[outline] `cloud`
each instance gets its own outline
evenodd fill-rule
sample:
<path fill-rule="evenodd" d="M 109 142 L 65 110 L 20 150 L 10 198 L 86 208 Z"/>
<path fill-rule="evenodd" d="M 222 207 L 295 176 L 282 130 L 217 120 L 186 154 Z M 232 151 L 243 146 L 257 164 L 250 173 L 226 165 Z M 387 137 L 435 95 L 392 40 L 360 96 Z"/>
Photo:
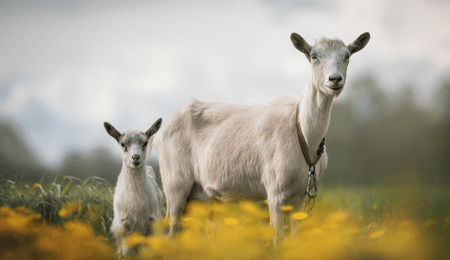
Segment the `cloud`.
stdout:
<path fill-rule="evenodd" d="M 303 55 L 292 46 L 289 37 L 292 32 L 299 32 L 309 43 L 322 36 L 338 36 L 348 43 L 367 30 L 373 35 L 366 49 L 353 57 L 348 74 L 350 83 L 356 75 L 369 72 L 379 75 L 386 86 L 398 85 L 403 79 L 419 83 L 421 89 L 425 88 L 429 79 L 450 67 L 450 50 L 446 45 L 450 35 L 444 24 L 448 24 L 449 4 L 416 0 L 407 4 L 396 1 L 365 1 L 347 0 L 339 2 L 327 1 L 254 1 L 97 1 L 3 1 L 0 10 L 0 32 L 5 38 L 0 44 L 0 112 L 19 119 L 21 123 L 27 125 L 29 120 L 43 120 L 51 114 L 52 133 L 67 128 L 66 123 L 77 124 L 85 133 L 67 137 L 61 136 L 48 153 L 54 156 L 71 145 L 82 147 L 89 144 L 109 143 L 102 127 L 103 121 L 109 121 L 121 129 L 139 128 L 144 129 L 160 116 L 164 123 L 173 112 L 192 98 L 235 101 L 248 103 L 265 101 L 275 96 L 300 92 L 307 80 L 310 72 L 309 64 Z M 31 113 L 33 103 L 46 107 L 37 114 Z M 47 139 L 51 136 L 43 135 L 38 138 Z M 392 73 L 396 68 L 401 68 L 398 73 Z"/>

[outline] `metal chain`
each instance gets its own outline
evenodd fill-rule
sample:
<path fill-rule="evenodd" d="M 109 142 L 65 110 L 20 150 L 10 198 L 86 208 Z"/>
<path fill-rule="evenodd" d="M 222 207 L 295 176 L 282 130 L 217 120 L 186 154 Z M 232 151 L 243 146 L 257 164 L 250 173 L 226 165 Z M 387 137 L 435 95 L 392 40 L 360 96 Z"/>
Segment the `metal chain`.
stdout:
<path fill-rule="evenodd" d="M 308 180 L 306 192 L 309 198 L 307 204 L 307 214 L 311 214 L 313 208 L 315 203 L 315 198 L 316 198 L 318 194 L 317 179 L 316 181 L 315 166 L 313 165 L 309 167 Z M 313 181 L 314 189 L 315 190 L 314 194 L 311 194 L 310 186 L 311 184 L 311 180 Z M 312 199 L 312 203 L 311 205 L 311 201 Z"/>
<path fill-rule="evenodd" d="M 314 206 L 315 202 L 315 198 L 311 198 L 311 197 L 308 199 L 306 212 L 309 216 L 310 215 L 312 214 L 312 210 Z M 312 199 L 312 203 L 311 205 L 311 201 Z"/>
<path fill-rule="evenodd" d="M 318 192 L 317 182 L 316 180 L 315 167 L 316 166 L 312 165 L 309 170 L 308 176 L 308 180 L 306 192 L 309 198 L 314 198 L 317 196 Z M 311 179 L 312 179 L 315 191 L 314 194 L 311 194 L 310 187 L 311 183 Z"/>

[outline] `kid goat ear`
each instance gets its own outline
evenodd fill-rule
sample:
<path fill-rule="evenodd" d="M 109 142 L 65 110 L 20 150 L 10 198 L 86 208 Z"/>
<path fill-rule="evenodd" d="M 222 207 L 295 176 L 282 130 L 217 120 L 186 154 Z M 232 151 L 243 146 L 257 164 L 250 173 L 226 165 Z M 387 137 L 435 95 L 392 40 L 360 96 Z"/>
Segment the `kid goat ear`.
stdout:
<path fill-rule="evenodd" d="M 110 123 L 106 122 L 104 122 L 104 126 L 108 134 L 118 141 L 119 142 L 121 135 L 121 133 L 113 127 Z"/>
<path fill-rule="evenodd" d="M 160 129 L 162 122 L 162 118 L 158 118 L 160 119 L 156 120 L 150 128 L 146 130 L 145 135 L 149 138 L 153 135 Z"/>

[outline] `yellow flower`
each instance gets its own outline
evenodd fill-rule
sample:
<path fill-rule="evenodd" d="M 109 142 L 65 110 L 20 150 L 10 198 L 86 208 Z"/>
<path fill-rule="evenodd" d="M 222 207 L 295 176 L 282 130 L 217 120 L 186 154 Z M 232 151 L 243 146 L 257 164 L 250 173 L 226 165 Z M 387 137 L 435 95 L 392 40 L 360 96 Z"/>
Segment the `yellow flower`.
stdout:
<path fill-rule="evenodd" d="M 193 218 L 186 217 L 184 218 L 183 219 L 184 222 L 188 222 L 192 220 Z"/>
<path fill-rule="evenodd" d="M 138 245 L 144 244 L 146 240 L 145 241 L 145 237 L 137 233 L 132 233 L 125 238 L 125 242 L 128 247 L 132 248 Z"/>
<path fill-rule="evenodd" d="M 61 209 L 58 213 L 62 218 L 66 218 L 71 216 L 80 210 L 82 206 L 82 203 L 75 201 L 71 201 L 73 202 L 68 202 L 63 205 Z"/>
<path fill-rule="evenodd" d="M 385 231 L 386 230 L 381 230 L 371 233 L 369 237 L 372 239 L 376 239 L 382 237 L 384 235 Z"/>
<path fill-rule="evenodd" d="M 308 217 L 308 214 L 304 212 L 297 212 L 292 214 L 291 213 L 291 218 L 294 220 L 300 220 L 304 219 Z"/>
<path fill-rule="evenodd" d="M 337 211 L 337 212 L 333 214 L 329 217 L 328 221 L 333 222 L 340 222 L 345 221 L 348 217 L 348 216 L 345 212 L 341 211 Z"/>
<path fill-rule="evenodd" d="M 209 212 L 204 204 L 196 202 L 192 202 L 188 204 L 187 205 L 187 211 L 192 217 L 197 218 L 201 218 L 205 217 L 209 215 Z"/>
<path fill-rule="evenodd" d="M 31 216 L 39 218 L 42 216 L 39 214 L 37 214 L 23 206 L 15 208 L 15 212 L 16 212 L 22 215 L 27 216 Z"/>
<path fill-rule="evenodd" d="M 20 216 L 18 215 L 12 218 L 8 218 L 6 222 L 8 224 L 13 228 L 18 229 L 25 229 L 29 222 L 29 219 L 23 216 Z"/>
<path fill-rule="evenodd" d="M 46 195 L 46 194 L 45 190 L 44 190 L 42 185 L 38 183 L 34 183 L 33 187 L 34 186 L 33 190 L 35 188 L 36 188 L 40 189 L 43 194 Z"/>
<path fill-rule="evenodd" d="M 285 212 L 289 212 L 293 210 L 293 206 L 291 205 L 283 205 L 285 206 L 281 206 L 280 209 L 281 211 Z"/>
<path fill-rule="evenodd" d="M 166 237 L 152 236 L 150 237 L 148 237 L 146 243 L 149 248 L 152 252 L 159 253 L 164 253 L 168 251 L 168 243 L 173 241 Z"/>
<path fill-rule="evenodd" d="M 200 242 L 198 237 L 196 237 L 196 234 L 191 231 L 187 231 L 179 235 L 178 240 L 181 246 L 186 249 L 191 250 L 199 249 L 202 245 L 202 243 Z"/>
<path fill-rule="evenodd" d="M 75 237 L 80 239 L 84 238 L 88 238 L 93 236 L 93 230 L 87 225 L 82 223 L 76 222 L 68 222 L 64 224 L 64 228 L 69 232 Z"/>
<path fill-rule="evenodd" d="M 309 236 L 321 236 L 325 234 L 325 233 L 322 229 L 318 228 L 315 228 L 311 230 L 306 234 Z"/>
<path fill-rule="evenodd" d="M 246 213 L 250 214 L 255 217 L 259 218 L 263 218 L 266 216 L 258 205 L 252 202 L 246 201 L 244 201 L 239 203 L 239 208 Z"/>
<path fill-rule="evenodd" d="M 372 207 L 372 209 L 376 210 L 377 208 L 377 204 L 373 204 Z"/>
<path fill-rule="evenodd" d="M 67 218 L 69 215 L 69 211 L 66 209 L 61 209 L 58 213 L 60 217 L 65 218 Z"/>
<path fill-rule="evenodd" d="M 225 224 L 229 226 L 234 226 L 238 224 L 240 222 L 237 219 L 233 218 L 225 218 L 224 221 Z"/>

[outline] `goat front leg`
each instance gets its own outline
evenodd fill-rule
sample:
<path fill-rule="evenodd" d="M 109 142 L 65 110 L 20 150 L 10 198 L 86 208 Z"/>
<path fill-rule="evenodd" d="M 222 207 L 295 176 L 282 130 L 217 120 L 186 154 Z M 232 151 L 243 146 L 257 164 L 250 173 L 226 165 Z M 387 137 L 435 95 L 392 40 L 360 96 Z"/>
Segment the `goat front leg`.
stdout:
<path fill-rule="evenodd" d="M 145 231 L 144 235 L 149 236 L 149 235 L 153 235 L 154 231 L 153 228 L 153 224 L 155 221 L 155 219 L 151 217 L 149 217 L 148 221 L 145 226 Z"/>
<path fill-rule="evenodd" d="M 127 218 L 125 218 L 120 220 L 118 224 L 114 225 L 114 231 L 117 245 L 118 245 L 121 250 L 122 255 L 127 255 L 130 251 L 128 247 L 126 246 L 125 237 L 131 233 L 132 231 L 132 226 L 130 220 Z"/>
<path fill-rule="evenodd" d="M 280 208 L 284 203 L 284 198 L 280 196 L 276 196 L 268 194 L 268 202 L 270 217 L 270 225 L 273 227 L 274 231 L 274 239 L 273 237 L 275 248 L 277 245 L 277 243 L 285 238 L 284 221 L 284 214 L 280 209 Z"/>
<path fill-rule="evenodd" d="M 293 210 L 288 214 L 289 218 L 290 226 L 290 231 L 291 237 L 295 236 L 298 232 L 299 228 L 299 224 L 297 220 L 293 220 L 290 216 L 294 213 L 303 211 L 305 203 L 306 198 L 304 194 L 297 194 L 287 200 L 285 204 L 287 205 L 291 205 L 293 206 Z"/>

